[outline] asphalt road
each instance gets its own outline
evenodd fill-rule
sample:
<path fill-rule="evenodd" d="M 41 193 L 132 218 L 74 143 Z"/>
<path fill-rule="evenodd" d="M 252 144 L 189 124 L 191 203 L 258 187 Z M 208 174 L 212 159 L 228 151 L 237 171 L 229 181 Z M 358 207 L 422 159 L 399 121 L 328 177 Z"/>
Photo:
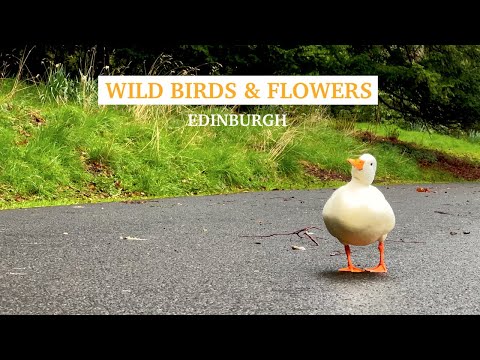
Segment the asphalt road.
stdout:
<path fill-rule="evenodd" d="M 480 314 L 480 249 L 480 183 L 462 184 L 426 184 L 380 187 L 396 213 L 397 225 L 385 242 L 385 255 L 389 273 L 341 273 L 336 270 L 346 264 L 343 246 L 327 233 L 321 218 L 323 205 L 333 190 L 281 191 L 154 200 L 141 203 L 118 203 L 11 210 L 0 211 L 0 314 Z M 376 244 L 364 247 L 352 247 L 353 260 L 358 267 L 375 266 L 379 260 Z M 312 230 L 320 245 L 294 234 L 257 238 L 243 236 L 293 232 L 308 226 L 318 226 L 321 230 Z M 417 186 L 430 187 L 431 193 L 416 192 Z M 303 246 L 306 250 L 293 250 L 294 246 Z"/>

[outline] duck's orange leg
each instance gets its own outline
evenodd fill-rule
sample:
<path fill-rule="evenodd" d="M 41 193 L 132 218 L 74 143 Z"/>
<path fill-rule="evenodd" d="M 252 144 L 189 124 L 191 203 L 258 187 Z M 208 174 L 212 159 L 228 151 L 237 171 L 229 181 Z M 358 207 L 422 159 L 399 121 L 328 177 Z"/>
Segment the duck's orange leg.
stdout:
<path fill-rule="evenodd" d="M 339 269 L 339 271 L 350 272 L 363 272 L 366 271 L 362 269 L 354 266 L 352 263 L 351 257 L 351 253 L 349 245 L 345 245 L 345 250 L 347 257 L 347 267 Z"/>
<path fill-rule="evenodd" d="M 387 268 L 384 259 L 384 242 L 382 241 L 380 242 L 379 243 L 378 247 L 380 254 L 380 259 L 379 264 L 375 267 L 370 268 L 366 268 L 365 270 L 371 272 L 381 272 L 385 273 L 387 272 Z"/>

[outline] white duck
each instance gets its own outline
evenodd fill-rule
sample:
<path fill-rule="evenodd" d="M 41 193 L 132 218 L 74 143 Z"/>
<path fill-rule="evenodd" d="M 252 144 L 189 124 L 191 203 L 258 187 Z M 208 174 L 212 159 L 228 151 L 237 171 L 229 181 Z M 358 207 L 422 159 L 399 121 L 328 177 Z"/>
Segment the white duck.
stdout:
<path fill-rule="evenodd" d="M 384 259 L 384 242 L 388 234 L 395 227 L 395 217 L 394 212 L 382 193 L 375 187 L 371 185 L 374 179 L 377 165 L 376 159 L 370 154 L 363 154 L 357 159 L 347 159 L 352 165 L 352 178 L 349 183 L 337 189 L 325 203 L 322 214 L 325 225 L 330 234 L 335 237 L 344 245 L 348 263 L 347 267 L 339 269 L 339 271 L 360 272 L 366 271 L 373 272 L 388 272 Z M 351 258 L 351 253 L 349 245 L 362 246 L 371 244 L 377 241 L 379 242 L 380 261 L 376 267 L 363 269 L 353 266 Z"/>

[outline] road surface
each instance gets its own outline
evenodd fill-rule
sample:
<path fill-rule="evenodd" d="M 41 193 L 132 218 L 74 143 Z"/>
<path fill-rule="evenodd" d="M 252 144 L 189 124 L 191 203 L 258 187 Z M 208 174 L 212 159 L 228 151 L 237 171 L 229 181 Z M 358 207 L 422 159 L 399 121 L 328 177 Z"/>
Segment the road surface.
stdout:
<path fill-rule="evenodd" d="M 0 314 L 480 314 L 480 249 L 480 183 L 459 184 L 422 184 L 379 187 L 395 211 L 397 224 L 386 241 L 385 252 L 388 274 L 342 273 L 336 270 L 346 264 L 343 246 L 326 231 L 321 216 L 322 207 L 334 189 L 302 191 L 277 191 L 213 196 L 160 199 L 138 203 L 112 203 L 64 206 L 0 211 Z M 357 267 L 375 266 L 378 261 L 378 249 L 374 244 L 364 247 L 352 247 L 352 256 Z M 311 230 L 319 245 L 293 234 L 258 238 L 247 236 L 294 232 L 309 226 L 321 228 Z M 431 188 L 431 192 L 416 192 L 418 186 Z M 295 251 L 292 246 L 305 247 Z"/>

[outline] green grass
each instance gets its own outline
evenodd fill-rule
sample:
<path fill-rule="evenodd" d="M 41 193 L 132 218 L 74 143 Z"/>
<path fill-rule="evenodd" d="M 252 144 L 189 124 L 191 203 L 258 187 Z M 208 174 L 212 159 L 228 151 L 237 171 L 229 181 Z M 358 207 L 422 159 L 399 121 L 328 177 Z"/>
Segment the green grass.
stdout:
<path fill-rule="evenodd" d="M 437 150 L 459 157 L 463 157 L 476 162 L 480 162 L 480 137 L 454 137 L 433 132 L 406 130 L 402 129 L 395 125 L 388 124 L 356 123 L 356 128 L 362 130 L 367 130 L 378 135 L 385 136 L 396 135 L 400 141 L 415 143 L 420 146 L 428 149 Z"/>
<path fill-rule="evenodd" d="M 298 189 L 336 187 L 344 182 L 338 181 L 323 181 L 306 173 L 300 161 L 307 161 L 319 168 L 332 170 L 348 176 L 351 169 L 345 159 L 368 151 L 378 158 L 377 184 L 460 181 L 446 172 L 421 169 L 416 160 L 392 145 L 364 143 L 352 136 L 350 130 L 335 126 L 335 120 L 328 118 L 324 109 L 316 107 L 284 107 L 288 114 L 289 127 L 187 127 L 187 113 L 228 113 L 232 109 L 221 107 L 140 106 L 97 106 L 92 90 L 87 91 L 69 80 L 57 80 L 54 87 L 44 84 L 16 84 L 11 80 L 0 78 L 0 208 L 11 208 L 160 197 L 185 196 L 279 189 Z M 426 147 L 440 149 L 480 161 L 479 147 L 477 143 L 447 137 L 400 130 L 400 139 L 407 141 L 415 141 Z M 272 107 L 258 111 L 276 113 L 279 109 Z"/>

